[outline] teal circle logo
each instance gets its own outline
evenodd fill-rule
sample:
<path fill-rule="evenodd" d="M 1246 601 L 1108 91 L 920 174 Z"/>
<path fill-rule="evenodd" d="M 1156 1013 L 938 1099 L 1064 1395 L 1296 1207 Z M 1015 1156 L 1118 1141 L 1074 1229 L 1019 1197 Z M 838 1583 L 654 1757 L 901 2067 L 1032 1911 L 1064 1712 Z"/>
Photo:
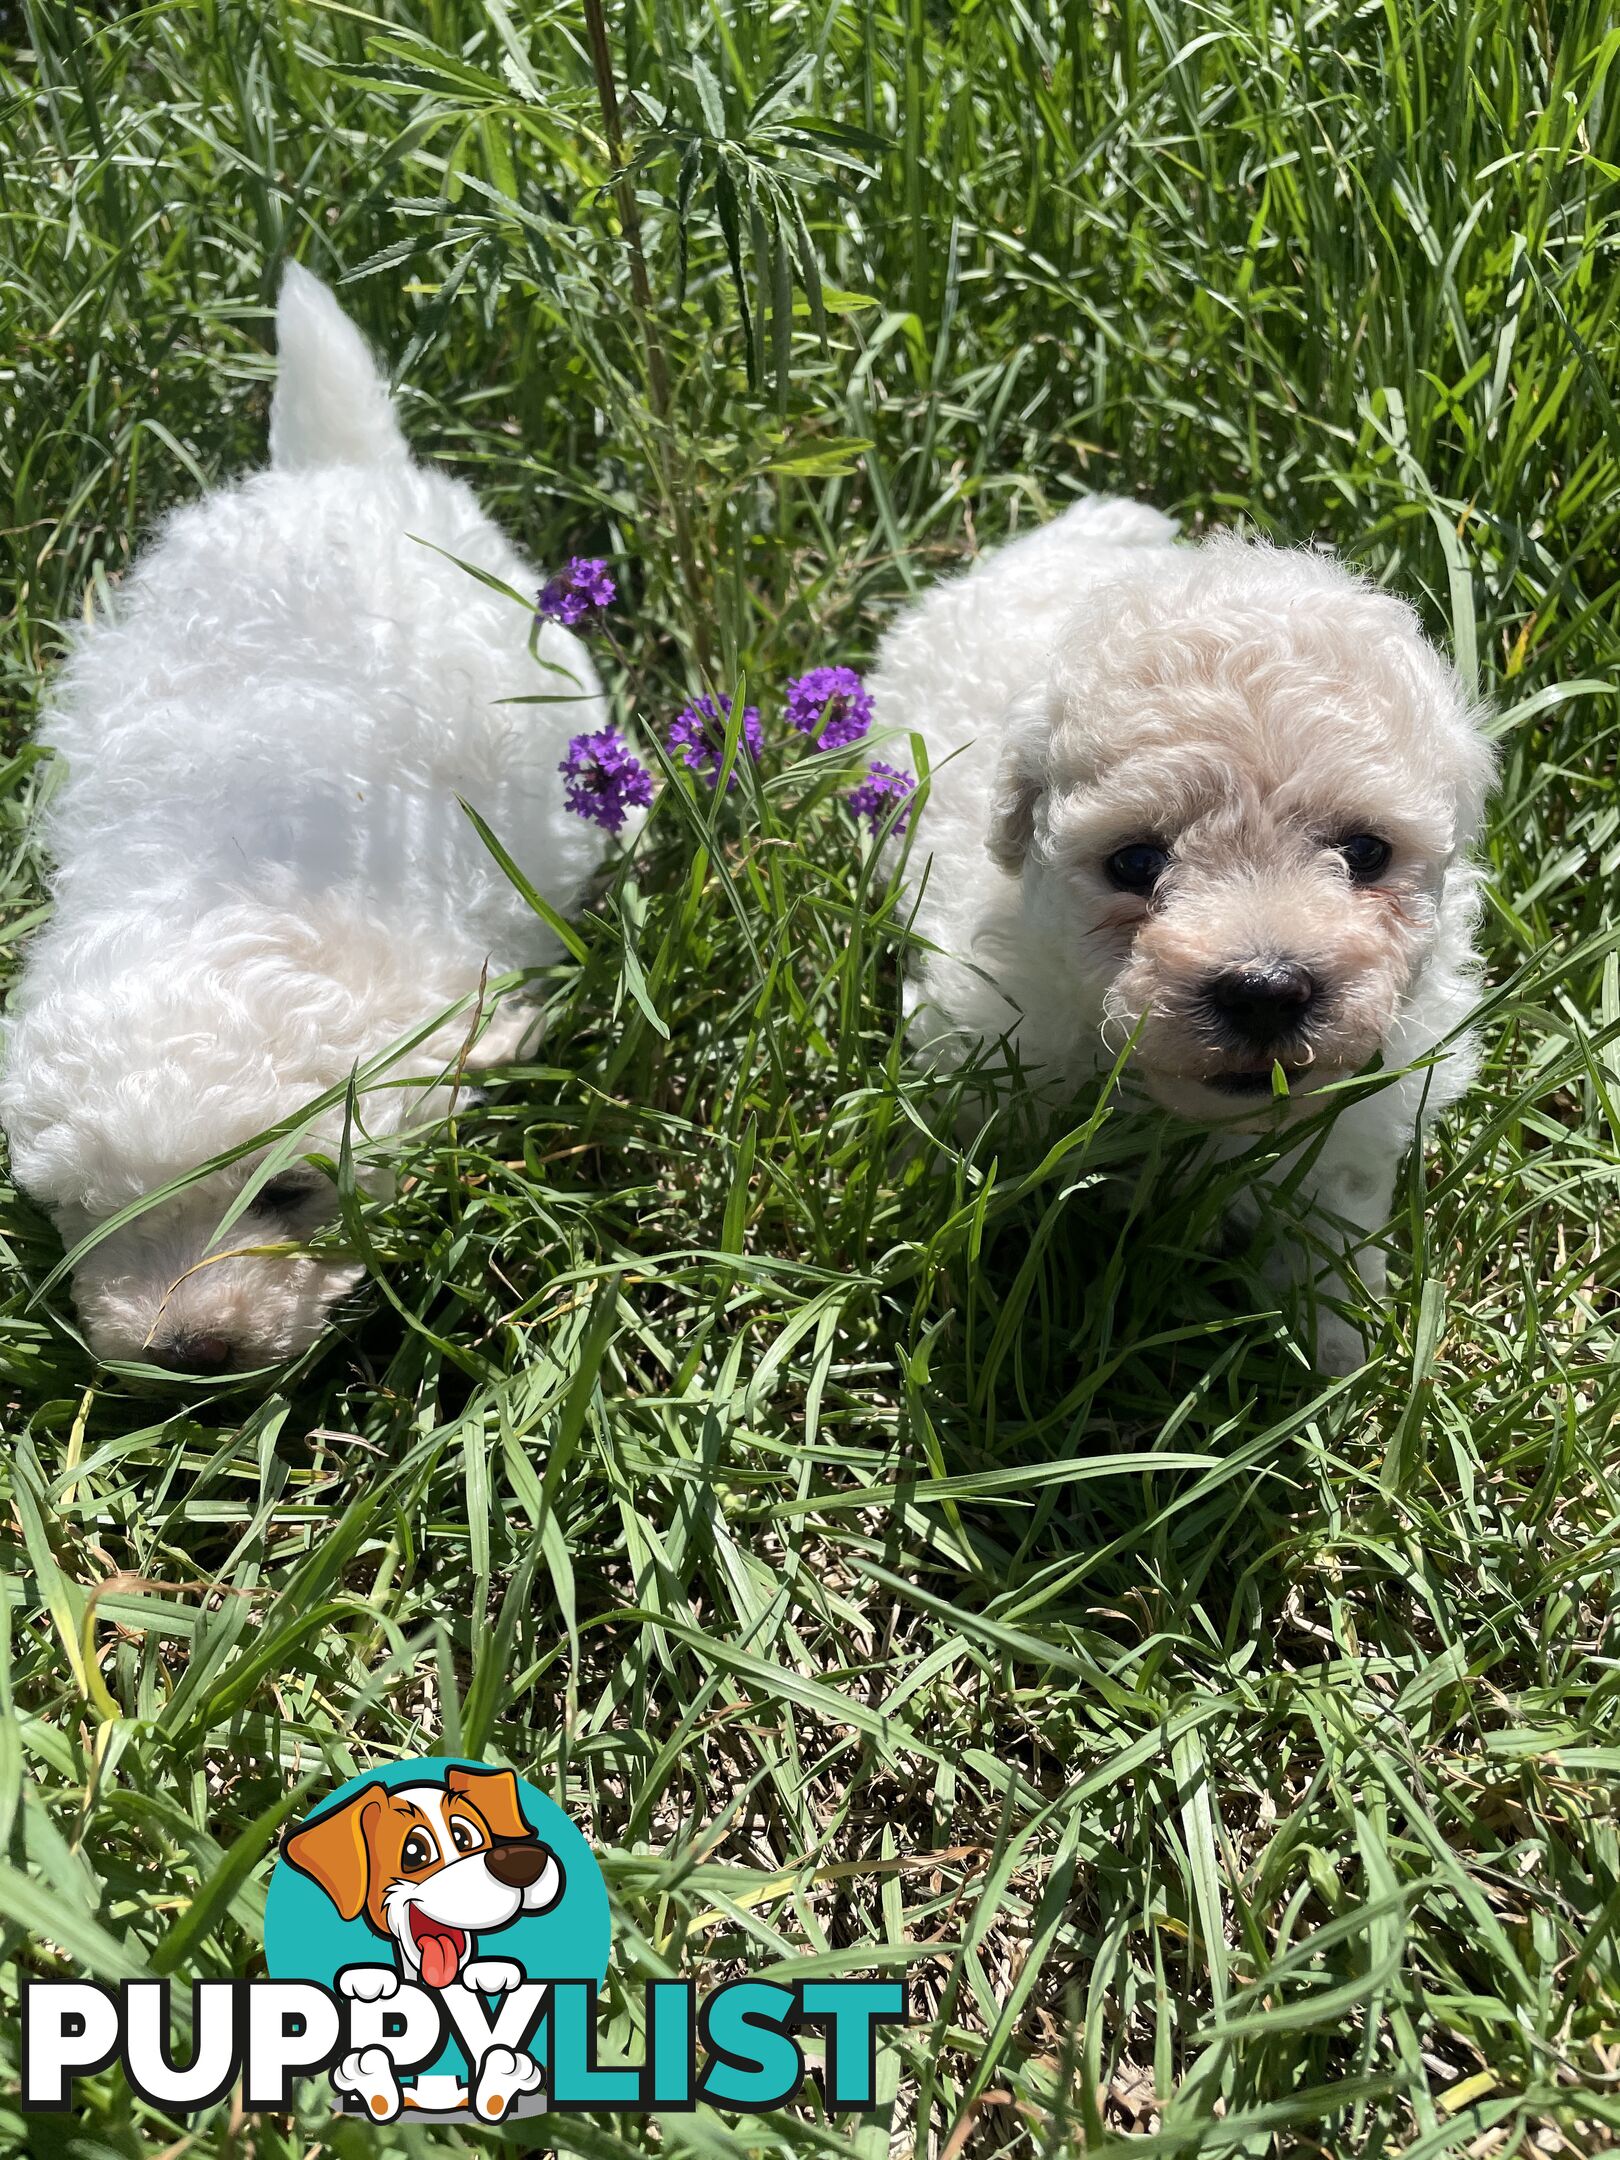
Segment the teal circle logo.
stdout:
<path fill-rule="evenodd" d="M 602 1982 L 608 1962 L 611 1917 L 601 1871 L 585 1838 L 551 1798 L 509 1770 L 459 1758 L 418 1758 L 369 1771 L 348 1781 L 286 1832 L 269 1885 L 265 1916 L 265 1959 L 272 1978 L 310 1981 L 347 2001 L 349 2047 L 328 2069 L 340 2108 L 376 2120 L 494 2122 L 540 2111 L 543 2060 L 531 2045 L 552 1981 Z"/>

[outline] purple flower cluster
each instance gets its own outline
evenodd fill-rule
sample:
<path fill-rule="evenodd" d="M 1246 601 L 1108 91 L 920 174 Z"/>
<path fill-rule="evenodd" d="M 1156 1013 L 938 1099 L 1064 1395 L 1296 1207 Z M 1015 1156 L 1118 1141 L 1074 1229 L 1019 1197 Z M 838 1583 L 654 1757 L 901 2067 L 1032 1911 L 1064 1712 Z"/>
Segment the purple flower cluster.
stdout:
<path fill-rule="evenodd" d="M 816 749 L 842 749 L 863 738 L 872 726 L 873 702 L 859 674 L 846 666 L 817 667 L 788 682 L 784 713 L 789 724 L 813 741 Z"/>
<path fill-rule="evenodd" d="M 572 629 L 600 618 L 616 599 L 617 587 L 602 558 L 571 558 L 565 571 L 553 577 L 539 592 L 536 610 L 536 621 L 552 620 Z"/>
<path fill-rule="evenodd" d="M 784 712 L 790 724 L 808 738 L 814 750 L 844 749 L 863 739 L 871 728 L 874 712 L 872 699 L 857 671 L 840 665 L 815 668 L 788 683 Z M 879 760 L 873 760 L 864 779 L 846 793 L 846 801 L 854 817 L 865 820 L 875 835 L 881 828 L 892 804 L 912 794 L 916 784 L 911 774 Z M 909 815 L 900 816 L 893 829 L 897 835 L 905 832 Z"/>
<path fill-rule="evenodd" d="M 561 764 L 567 810 L 618 835 L 631 808 L 648 806 L 653 797 L 653 777 L 615 727 L 573 736 Z M 874 722 L 873 700 L 858 672 L 846 666 L 816 666 L 788 681 L 782 709 L 787 724 L 805 738 L 808 752 L 844 750 L 866 738 Z M 717 787 L 734 700 L 701 694 L 684 707 L 667 726 L 665 740 L 670 754 Z M 616 598 L 616 586 L 602 559 L 577 557 L 538 594 L 537 621 L 551 620 L 573 628 L 600 618 Z M 908 772 L 874 759 L 862 780 L 845 793 L 850 812 L 877 834 L 893 810 L 914 793 L 916 782 Z M 738 759 L 759 760 L 765 739 L 759 709 L 745 706 L 739 736 Z M 894 833 L 905 833 L 910 810 L 897 816 Z M 738 785 L 735 768 L 727 785 Z"/>
<path fill-rule="evenodd" d="M 652 775 L 631 752 L 623 736 L 611 726 L 594 733 L 579 734 L 570 740 L 567 755 L 558 768 L 565 778 L 565 805 L 572 813 L 595 822 L 616 835 L 623 827 L 629 807 L 650 805 L 653 793 Z"/>
<path fill-rule="evenodd" d="M 847 799 L 850 809 L 857 818 L 864 818 L 874 835 L 880 829 L 893 803 L 904 800 L 914 792 L 916 784 L 912 774 L 875 759 L 864 781 L 848 792 Z M 905 833 L 909 819 L 907 812 L 898 819 L 893 829 L 896 835 Z"/>
<path fill-rule="evenodd" d="M 670 724 L 666 736 L 667 747 L 689 768 L 706 776 L 711 788 L 717 784 L 733 702 L 700 696 L 682 710 Z M 757 760 L 762 746 L 762 723 L 757 707 L 744 707 L 739 740 L 739 752 Z M 738 784 L 735 768 L 728 781 L 728 790 Z"/>

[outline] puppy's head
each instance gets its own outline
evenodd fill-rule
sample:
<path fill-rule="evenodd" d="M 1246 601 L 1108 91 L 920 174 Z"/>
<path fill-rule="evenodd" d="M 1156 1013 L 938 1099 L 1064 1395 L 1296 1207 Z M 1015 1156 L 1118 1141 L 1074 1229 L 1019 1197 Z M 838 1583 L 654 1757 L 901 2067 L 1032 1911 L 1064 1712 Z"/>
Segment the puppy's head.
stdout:
<path fill-rule="evenodd" d="M 74 1268 L 74 1300 L 92 1348 L 103 1359 L 157 1364 L 175 1372 L 217 1376 L 280 1362 L 306 1349 L 322 1333 L 332 1304 L 361 1281 L 364 1269 L 341 1253 L 311 1250 L 308 1243 L 337 1216 L 336 1193 L 328 1177 L 302 1162 L 265 1180 L 227 1228 L 220 1227 L 257 1165 L 244 1162 L 200 1179 L 99 1239 Z M 92 1219 L 58 1211 L 64 1236 L 71 1245 L 96 1227 Z"/>
<path fill-rule="evenodd" d="M 99 1236 L 74 1269 L 74 1298 L 97 1355 L 210 1373 L 254 1369 L 302 1352 L 320 1333 L 330 1307 L 362 1274 L 349 1257 L 309 1243 L 337 1214 L 332 1184 L 312 1167 L 297 1161 L 262 1182 L 246 1210 L 225 1221 L 266 1154 L 252 1143 L 276 1126 L 295 1127 L 358 1066 L 384 1052 L 455 993 L 432 979 L 421 957 L 364 919 L 311 905 L 299 913 L 236 903 L 172 925 L 137 914 L 53 943 L 47 930 L 31 963 L 27 995 L 9 1021 L 0 1106 L 18 1182 L 50 1209 L 69 1248 L 78 1246 L 131 1206 L 236 1149 L 251 1150 Z M 366 1133 L 381 1138 L 449 1103 L 451 1089 L 433 1084 L 455 1059 L 468 1023 L 458 1018 L 397 1059 L 361 1101 Z M 304 1150 L 336 1157 L 345 1123 L 342 1104 L 326 1106 L 301 1131 Z"/>
<path fill-rule="evenodd" d="M 1224 539 L 1124 573 L 1088 594 L 1063 639 L 1048 687 L 1017 713 L 1004 750 L 989 845 L 995 861 L 1024 881 L 1026 909 L 1074 977 L 1080 1003 L 1116 1047 L 1135 1034 L 1138 1074 L 1162 1105 L 1202 1122 L 1243 1123 L 1273 1114 L 1273 1065 L 1282 1065 L 1296 1112 L 1314 1089 L 1363 1068 L 1387 1041 L 1435 945 L 1447 879 L 1477 834 L 1493 760 L 1455 675 L 1427 643 L 1411 610 L 1323 557 Z"/>

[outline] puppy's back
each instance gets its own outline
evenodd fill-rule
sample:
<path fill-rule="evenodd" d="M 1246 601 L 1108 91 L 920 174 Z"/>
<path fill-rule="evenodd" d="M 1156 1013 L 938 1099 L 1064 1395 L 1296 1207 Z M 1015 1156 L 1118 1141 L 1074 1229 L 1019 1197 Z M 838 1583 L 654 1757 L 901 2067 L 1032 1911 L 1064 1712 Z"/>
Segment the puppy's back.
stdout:
<path fill-rule="evenodd" d="M 582 645 L 549 623 L 531 661 L 527 607 L 470 575 L 464 563 L 524 595 L 538 578 L 461 483 L 411 461 L 383 380 L 360 336 L 319 281 L 290 271 L 278 316 L 287 348 L 274 411 L 272 468 L 175 512 L 123 582 L 115 616 L 88 629 L 53 690 L 41 735 L 69 764 L 49 826 L 59 912 L 149 906 L 183 914 L 243 896 L 291 907 L 340 894 L 402 925 L 459 917 L 467 940 L 507 957 L 535 939 L 535 924 L 468 824 L 458 797 L 475 805 L 554 904 L 569 907 L 600 854 L 601 834 L 563 813 L 557 765 L 569 735 L 605 724 L 598 685 Z"/>

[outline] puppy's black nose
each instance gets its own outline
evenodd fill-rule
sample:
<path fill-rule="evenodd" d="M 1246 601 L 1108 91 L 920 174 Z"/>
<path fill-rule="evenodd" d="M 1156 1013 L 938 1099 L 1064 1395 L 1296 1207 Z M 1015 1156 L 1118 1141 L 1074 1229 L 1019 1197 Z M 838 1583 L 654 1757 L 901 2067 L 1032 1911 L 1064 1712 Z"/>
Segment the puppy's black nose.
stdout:
<path fill-rule="evenodd" d="M 1318 985 L 1307 969 L 1295 961 L 1265 960 L 1212 977 L 1205 988 L 1206 1003 L 1223 1028 L 1247 1044 L 1262 1048 L 1283 1040 L 1300 1026 L 1318 996 Z"/>
<path fill-rule="evenodd" d="M 233 1353 L 231 1341 L 225 1335 L 210 1333 L 179 1333 L 153 1350 L 154 1362 L 170 1371 L 207 1376 L 223 1373 L 229 1366 Z"/>
<path fill-rule="evenodd" d="M 489 1873 L 506 1888 L 525 1889 L 538 1880 L 545 1870 L 549 1853 L 542 1843 L 522 1841 L 493 1847 L 486 1863 Z"/>

